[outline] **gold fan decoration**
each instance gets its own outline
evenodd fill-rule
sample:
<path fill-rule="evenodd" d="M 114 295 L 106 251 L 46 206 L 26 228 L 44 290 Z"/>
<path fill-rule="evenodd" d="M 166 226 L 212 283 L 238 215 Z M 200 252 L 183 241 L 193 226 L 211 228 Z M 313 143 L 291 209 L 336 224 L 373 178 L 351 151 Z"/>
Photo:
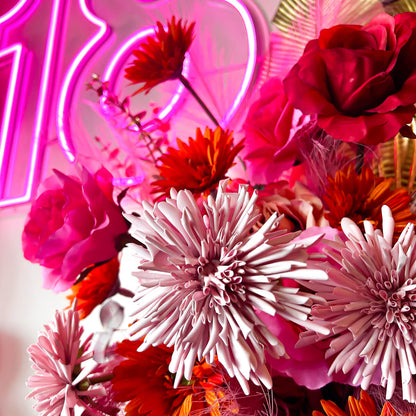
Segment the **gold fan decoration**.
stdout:
<path fill-rule="evenodd" d="M 321 30 L 335 25 L 348 22 L 350 24 L 364 24 L 370 20 L 374 15 L 383 11 L 383 5 L 377 0 L 344 0 L 335 2 L 332 0 L 282 0 L 279 5 L 272 21 L 277 30 L 274 34 L 276 37 L 273 42 L 278 46 L 279 52 L 279 58 L 277 62 L 277 70 L 280 74 L 283 77 L 302 55 L 307 42 L 318 37 Z"/>
<path fill-rule="evenodd" d="M 392 139 L 380 145 L 378 151 L 378 156 L 375 160 L 374 165 L 374 171 L 380 176 L 387 178 L 395 178 L 395 187 L 406 187 L 409 193 L 413 193 L 416 189 L 416 140 L 408 137 L 404 137 L 399 133 Z M 416 133 L 416 118 L 414 118 L 410 126 L 413 132 Z"/>
<path fill-rule="evenodd" d="M 395 15 L 399 13 L 408 12 L 416 12 L 416 4 L 415 0 L 387 0 L 382 2 L 386 12 L 392 15 Z"/>
<path fill-rule="evenodd" d="M 295 29 L 308 35 L 309 39 L 313 39 L 318 37 L 321 29 L 348 22 L 348 24 L 363 24 L 367 22 L 371 16 L 378 11 L 382 10 L 382 6 L 378 0 L 362 0 L 354 1 L 346 0 L 339 2 L 335 2 L 332 0 L 282 0 L 273 19 L 274 25 L 280 30 L 287 33 L 291 30 Z"/>

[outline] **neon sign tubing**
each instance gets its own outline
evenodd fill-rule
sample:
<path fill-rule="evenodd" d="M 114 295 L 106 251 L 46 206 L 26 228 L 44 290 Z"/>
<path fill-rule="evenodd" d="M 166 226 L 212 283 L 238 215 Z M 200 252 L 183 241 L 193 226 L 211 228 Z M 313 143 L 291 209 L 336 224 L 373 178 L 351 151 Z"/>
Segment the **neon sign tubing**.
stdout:
<path fill-rule="evenodd" d="M 74 151 L 69 144 L 66 133 L 70 134 L 69 120 L 70 108 L 72 101 L 74 90 L 74 84 L 77 80 L 76 74 L 82 72 L 81 62 L 86 58 L 95 53 L 104 42 L 106 38 L 110 35 L 111 31 L 106 22 L 93 15 L 86 4 L 86 0 L 79 0 L 79 6 L 85 18 L 92 23 L 99 27 L 98 31 L 87 43 L 75 57 L 69 67 L 64 78 L 58 100 L 57 117 L 57 127 L 58 139 L 67 159 L 71 162 L 75 161 Z"/>
<path fill-rule="evenodd" d="M 18 197 L 4 199 L 0 200 L 0 207 L 29 201 L 32 195 L 35 177 L 37 160 L 38 158 L 42 131 L 46 131 L 45 114 L 45 110 L 49 105 L 48 89 L 52 64 L 56 61 L 56 36 L 59 18 L 62 17 L 62 4 L 66 1 L 54 0 L 52 8 L 51 21 L 48 32 L 45 56 L 43 64 L 40 86 L 40 91 L 38 97 L 36 111 L 34 132 L 30 150 L 28 174 L 25 181 L 25 190 L 24 194 Z M 11 20 L 17 16 L 23 9 L 26 4 L 34 4 L 34 1 L 31 2 L 23 0 L 1 18 L 1 23 Z M 15 90 L 16 84 L 9 90 Z M 13 99 L 13 97 L 8 95 L 8 99 Z M 4 154 L 0 155 L 3 159 Z M 19 60 L 19 68 L 21 67 Z"/>

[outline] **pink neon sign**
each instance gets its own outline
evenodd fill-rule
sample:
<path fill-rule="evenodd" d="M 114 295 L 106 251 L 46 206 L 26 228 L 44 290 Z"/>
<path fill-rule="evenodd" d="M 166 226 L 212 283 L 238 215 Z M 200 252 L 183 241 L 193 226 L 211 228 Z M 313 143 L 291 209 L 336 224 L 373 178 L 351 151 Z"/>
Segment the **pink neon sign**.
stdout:
<path fill-rule="evenodd" d="M 14 53 L 14 57 L 7 89 L 7 95 L 3 111 L 0 152 L 2 186 L 0 198 L 0 207 L 25 202 L 31 198 L 36 177 L 38 164 L 38 159 L 42 142 L 46 137 L 45 133 L 47 129 L 49 108 L 51 96 L 51 77 L 54 72 L 59 53 L 57 46 L 57 32 L 63 23 L 64 9 L 63 0 L 54 0 L 50 8 L 50 16 L 46 42 L 43 54 L 43 63 L 37 87 L 38 94 L 35 107 L 35 116 L 33 120 L 31 139 L 27 147 L 28 151 L 25 159 L 27 170 L 23 182 L 23 187 L 16 196 L 11 191 L 14 173 L 20 168 L 21 160 L 18 143 L 19 137 L 15 134 L 20 129 L 18 112 L 20 103 L 27 97 L 28 91 L 27 80 L 35 69 L 28 59 L 30 55 L 20 42 L 7 46 L 9 39 L 13 37 L 13 29 L 19 28 L 31 13 L 35 10 L 39 3 L 38 1 L 23 0 L 19 2 L 8 12 L 0 18 L 0 41 L 1 47 L 0 56 L 3 57 L 10 53 Z"/>
<path fill-rule="evenodd" d="M 87 0 L 19 0 L 13 7 L 0 17 L 0 65 L 8 69 L 7 87 L 4 99 L 0 135 L 0 207 L 28 201 L 31 197 L 40 169 L 39 161 L 45 146 L 56 136 L 67 159 L 72 162 L 77 158 L 78 149 L 74 144 L 74 139 L 78 133 L 79 121 L 74 113 L 79 106 L 84 85 L 90 73 L 95 72 L 94 62 L 105 62 L 105 66 L 101 66 L 102 78 L 115 86 L 125 63 L 132 49 L 146 36 L 154 31 L 141 24 L 144 28 L 128 32 L 111 20 L 117 17 L 120 23 L 122 19 L 121 13 L 143 15 L 143 8 L 154 14 L 147 25 L 166 18 L 163 14 L 172 13 L 172 4 L 184 2 L 191 11 L 189 0 L 179 0 L 154 7 L 151 1 L 131 0 L 127 6 L 125 0 L 103 0 L 94 4 L 97 10 L 92 10 L 91 3 Z M 248 52 L 243 77 L 233 100 L 220 119 L 223 126 L 227 126 L 236 113 L 251 85 L 257 62 L 257 46 L 256 29 L 248 9 L 241 0 L 219 0 L 215 3 L 221 13 L 226 4 L 236 12 L 244 25 Z M 179 83 L 172 95 L 164 104 L 157 116 L 162 120 L 168 120 L 181 106 L 187 93 Z M 31 24 L 43 29 L 45 33 L 33 47 L 33 38 L 20 34 L 21 30 Z M 184 68 L 187 73 L 193 70 L 192 56 L 187 58 Z M 161 6 L 166 8 L 161 17 L 157 15 Z M 20 188 L 16 186 L 15 175 L 20 177 Z M 30 131 L 30 139 L 21 144 L 22 137 L 27 137 Z M 21 165 L 26 166 L 25 174 L 21 172 Z M 50 124 L 54 118 L 57 125 Z M 16 174 L 20 165 L 20 176 Z M 179 3 L 178 10 L 184 9 Z M 113 9 L 119 11 L 115 16 Z M 25 148 L 25 157 L 21 157 Z M 42 25 L 36 19 L 41 19 Z"/>

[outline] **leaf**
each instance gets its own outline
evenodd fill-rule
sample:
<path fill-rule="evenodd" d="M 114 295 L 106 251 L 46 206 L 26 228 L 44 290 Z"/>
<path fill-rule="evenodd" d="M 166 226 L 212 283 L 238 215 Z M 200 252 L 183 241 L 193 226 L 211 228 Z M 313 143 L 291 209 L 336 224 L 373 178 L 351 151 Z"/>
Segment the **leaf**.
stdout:
<path fill-rule="evenodd" d="M 377 0 L 282 0 L 273 19 L 273 23 L 278 31 L 272 38 L 272 50 L 276 51 L 271 57 L 272 62 L 271 66 L 277 67 L 276 72 L 279 72 L 279 76 L 283 78 L 294 64 L 295 64 L 303 53 L 304 48 L 309 41 L 318 37 L 321 30 L 339 24 L 364 24 L 377 14 L 384 11 L 382 4 Z"/>

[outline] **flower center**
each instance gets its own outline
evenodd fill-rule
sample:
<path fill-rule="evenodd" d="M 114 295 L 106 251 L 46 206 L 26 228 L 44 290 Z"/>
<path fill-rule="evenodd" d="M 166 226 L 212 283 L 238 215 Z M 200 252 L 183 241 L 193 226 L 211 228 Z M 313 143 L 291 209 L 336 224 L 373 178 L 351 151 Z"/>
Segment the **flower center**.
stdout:
<path fill-rule="evenodd" d="M 373 326 L 383 329 L 386 336 L 393 337 L 398 330 L 401 332 L 406 342 L 413 342 L 413 338 L 414 326 L 416 326 L 415 318 L 416 304 L 416 279 L 407 279 L 401 286 L 396 272 L 393 272 L 391 281 L 377 282 L 370 278 L 368 279 L 367 284 L 373 297 L 370 307 L 365 312 L 377 315 L 372 321 Z"/>
<path fill-rule="evenodd" d="M 202 292 L 204 296 L 210 296 L 213 302 L 222 306 L 237 302 L 238 300 L 245 301 L 246 297 L 245 295 L 246 289 L 243 283 L 244 268 L 243 270 L 244 263 L 234 257 L 218 260 L 215 259 L 211 260 L 201 257 L 198 259 L 199 263 L 197 267 L 197 278 L 201 285 Z"/>

